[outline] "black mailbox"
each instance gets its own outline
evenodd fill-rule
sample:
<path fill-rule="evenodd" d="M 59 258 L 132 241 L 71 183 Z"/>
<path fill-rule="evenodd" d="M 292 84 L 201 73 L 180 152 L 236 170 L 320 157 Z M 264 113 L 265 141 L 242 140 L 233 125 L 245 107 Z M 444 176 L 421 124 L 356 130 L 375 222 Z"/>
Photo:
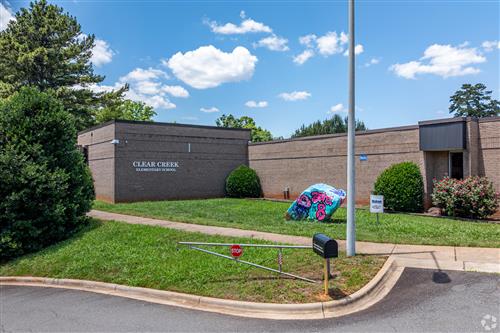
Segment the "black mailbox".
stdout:
<path fill-rule="evenodd" d="M 333 239 L 321 233 L 318 233 L 313 236 L 313 251 L 317 254 L 326 259 L 338 257 L 338 243 Z"/>

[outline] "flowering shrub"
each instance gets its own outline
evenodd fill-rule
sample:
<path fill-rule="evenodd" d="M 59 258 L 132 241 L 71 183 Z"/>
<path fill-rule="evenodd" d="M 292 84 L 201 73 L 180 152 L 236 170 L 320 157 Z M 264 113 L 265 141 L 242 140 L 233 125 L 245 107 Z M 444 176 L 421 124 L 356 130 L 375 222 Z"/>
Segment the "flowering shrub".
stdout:
<path fill-rule="evenodd" d="M 454 179 L 446 177 L 439 181 L 434 180 L 434 187 L 432 195 L 433 204 L 443 209 L 444 214 L 451 216 L 456 216 L 482 219 L 487 217 L 495 212 L 498 207 L 498 203 L 500 196 L 495 190 L 492 183 L 485 177 L 472 176 L 461 180 Z"/>

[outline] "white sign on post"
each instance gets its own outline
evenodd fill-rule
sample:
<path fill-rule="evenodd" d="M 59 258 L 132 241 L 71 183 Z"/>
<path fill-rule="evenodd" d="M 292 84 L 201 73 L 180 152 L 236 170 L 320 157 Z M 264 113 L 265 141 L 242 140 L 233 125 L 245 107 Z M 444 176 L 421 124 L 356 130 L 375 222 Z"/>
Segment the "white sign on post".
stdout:
<path fill-rule="evenodd" d="M 373 213 L 383 213 L 384 211 L 384 197 L 381 195 L 370 195 L 370 212 Z"/>

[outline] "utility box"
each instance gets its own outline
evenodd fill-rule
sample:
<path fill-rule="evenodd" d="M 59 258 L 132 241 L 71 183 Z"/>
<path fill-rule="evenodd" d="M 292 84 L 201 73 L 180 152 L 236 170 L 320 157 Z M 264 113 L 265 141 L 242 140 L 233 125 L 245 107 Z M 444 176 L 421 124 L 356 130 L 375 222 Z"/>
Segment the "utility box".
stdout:
<path fill-rule="evenodd" d="M 333 239 L 321 233 L 318 233 L 313 236 L 313 251 L 320 256 L 325 259 L 334 258 L 338 257 L 338 243 Z"/>

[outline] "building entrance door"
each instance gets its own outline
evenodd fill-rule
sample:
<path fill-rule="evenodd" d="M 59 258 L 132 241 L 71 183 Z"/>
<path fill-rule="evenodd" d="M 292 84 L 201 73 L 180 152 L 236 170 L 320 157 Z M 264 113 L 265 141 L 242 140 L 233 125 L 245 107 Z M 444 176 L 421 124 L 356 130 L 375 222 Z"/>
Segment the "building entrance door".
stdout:
<path fill-rule="evenodd" d="M 450 177 L 453 178 L 458 179 L 462 179 L 463 177 L 463 152 L 450 152 L 449 157 L 450 158 L 449 165 L 450 171 L 449 169 Z"/>

